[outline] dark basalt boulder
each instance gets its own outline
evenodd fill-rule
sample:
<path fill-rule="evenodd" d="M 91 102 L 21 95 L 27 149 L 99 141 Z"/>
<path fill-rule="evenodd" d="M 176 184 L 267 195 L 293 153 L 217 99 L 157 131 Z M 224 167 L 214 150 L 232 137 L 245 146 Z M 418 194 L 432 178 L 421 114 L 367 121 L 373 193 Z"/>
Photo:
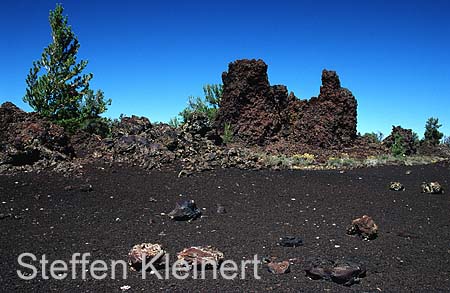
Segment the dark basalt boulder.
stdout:
<path fill-rule="evenodd" d="M 280 85 L 271 86 L 268 81 L 267 66 L 262 60 L 238 60 L 229 64 L 228 72 L 224 72 L 222 76 L 223 84 L 223 93 L 220 107 L 214 125 L 219 132 L 224 129 L 225 124 L 231 124 L 234 135 L 234 139 L 250 145 L 264 145 L 284 139 L 291 143 L 304 143 L 316 146 L 334 146 L 349 145 L 356 137 L 356 116 L 357 104 L 356 100 L 350 91 L 340 86 L 340 82 L 336 72 L 324 70 L 322 74 L 322 84 L 319 96 L 308 101 L 297 99 L 293 93 L 288 93 L 287 87 Z"/>
<path fill-rule="evenodd" d="M 303 241 L 302 238 L 298 237 L 291 236 L 281 237 L 278 243 L 280 246 L 287 247 L 296 247 L 301 246 L 303 245 Z"/>
<path fill-rule="evenodd" d="M 176 221 L 191 221 L 201 216 L 201 212 L 199 208 L 198 209 L 194 201 L 195 200 L 183 200 L 185 201 L 177 202 L 175 208 L 168 215 L 170 218 Z"/>
<path fill-rule="evenodd" d="M 314 280 L 324 279 L 322 280 L 330 281 L 347 286 L 350 286 L 360 281 L 360 279 L 366 275 L 366 271 L 365 267 L 361 264 L 345 260 L 336 260 L 336 261 L 324 258 L 316 258 L 307 260 L 306 264 L 304 269 L 307 276 Z"/>

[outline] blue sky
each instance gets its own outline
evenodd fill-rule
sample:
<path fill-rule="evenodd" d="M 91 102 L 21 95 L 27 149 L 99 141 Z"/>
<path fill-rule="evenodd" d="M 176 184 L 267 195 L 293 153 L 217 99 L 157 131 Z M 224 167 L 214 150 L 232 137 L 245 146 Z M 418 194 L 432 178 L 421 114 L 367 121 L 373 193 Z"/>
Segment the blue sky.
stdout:
<path fill-rule="evenodd" d="M 185 108 L 188 95 L 202 95 L 203 84 L 221 82 L 221 73 L 227 69 L 229 62 L 244 58 L 261 58 L 269 65 L 269 79 L 272 84 L 284 84 L 300 98 L 307 99 L 318 94 L 322 68 L 336 70 L 340 76 L 342 85 L 350 89 L 358 100 L 358 132 L 380 131 L 387 134 L 394 124 L 413 129 L 422 137 L 425 122 L 430 116 L 438 117 L 443 125 L 441 129 L 446 135 L 450 134 L 450 0 L 370 1 L 316 1 L 312 0 L 282 1 L 193 1 L 103 1 L 3 0 L 0 4 L 0 102 L 11 101 L 26 110 L 32 110 L 21 101 L 25 91 L 25 79 L 33 60 L 38 59 L 51 40 L 47 12 L 61 2 L 81 45 L 79 59 L 90 60 L 86 71 L 95 73 L 91 85 L 94 90 L 100 88 L 114 101 L 106 116 L 117 117 L 122 113 L 148 116 L 151 121 L 166 121 Z"/>

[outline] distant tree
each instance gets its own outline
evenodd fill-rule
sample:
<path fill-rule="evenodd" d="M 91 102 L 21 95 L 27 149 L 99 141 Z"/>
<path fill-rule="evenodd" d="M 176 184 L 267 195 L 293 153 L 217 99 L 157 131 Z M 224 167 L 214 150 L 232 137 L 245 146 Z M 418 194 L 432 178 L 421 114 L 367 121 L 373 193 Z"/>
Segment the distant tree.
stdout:
<path fill-rule="evenodd" d="M 38 113 L 65 127 L 68 131 L 73 131 L 90 121 L 100 119 L 99 115 L 105 112 L 111 103 L 111 99 L 105 100 L 103 92 L 99 90 L 95 93 L 90 88 L 89 82 L 93 78 L 93 73 L 81 74 L 89 62 L 83 60 L 77 63 L 77 55 L 80 45 L 77 38 L 68 24 L 68 17 L 63 15 L 63 7 L 58 4 L 54 10 L 50 11 L 49 18 L 51 29 L 52 42 L 43 52 L 40 60 L 34 61 L 26 80 L 27 86 L 26 93 L 23 99 Z M 42 69 L 46 73 L 41 73 Z"/>
<path fill-rule="evenodd" d="M 431 144 L 432 145 L 438 145 L 443 136 L 443 132 L 442 134 L 438 129 L 442 126 L 439 122 L 438 118 L 434 118 L 432 117 L 427 120 L 425 127 L 424 140 L 424 141 Z"/>

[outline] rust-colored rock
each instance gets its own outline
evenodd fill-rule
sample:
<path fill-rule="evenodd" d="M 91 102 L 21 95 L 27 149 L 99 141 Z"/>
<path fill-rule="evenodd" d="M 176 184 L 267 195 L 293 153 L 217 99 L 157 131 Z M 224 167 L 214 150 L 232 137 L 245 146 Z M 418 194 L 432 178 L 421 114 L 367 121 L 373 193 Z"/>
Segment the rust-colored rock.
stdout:
<path fill-rule="evenodd" d="M 351 224 L 348 228 L 347 230 L 347 234 L 352 235 L 357 235 L 362 237 L 363 239 L 368 240 L 375 239 L 377 236 L 378 231 L 378 227 L 377 225 L 371 217 L 366 215 L 364 215 L 361 217 L 353 220 Z"/>
<path fill-rule="evenodd" d="M 211 246 L 195 246 L 186 248 L 181 251 L 177 255 L 178 260 L 182 260 L 186 262 L 190 267 L 197 266 L 218 266 L 224 259 L 224 255 L 222 252 Z"/>
<path fill-rule="evenodd" d="M 222 76 L 224 86 L 221 104 L 216 120 L 215 125 L 220 132 L 228 122 L 232 127 L 235 139 L 250 145 L 263 145 L 282 140 L 287 140 L 293 143 L 303 143 L 315 146 L 334 146 L 349 145 L 356 137 L 356 112 L 357 104 L 356 100 L 350 91 L 340 86 L 340 82 L 336 72 L 324 70 L 322 74 L 322 84 L 319 96 L 308 101 L 297 99 L 293 93 L 289 94 L 286 87 L 281 85 L 270 86 L 267 74 L 267 65 L 261 60 L 239 60 L 229 64 L 228 72 L 224 72 Z"/>
<path fill-rule="evenodd" d="M 56 162 L 65 160 L 73 156 L 73 149 L 70 144 L 69 139 L 63 128 L 40 117 L 35 113 L 27 113 L 18 108 L 10 102 L 6 102 L 0 106 L 0 166 L 12 167 L 19 166 L 32 165 L 39 161 L 43 166 L 54 165 Z"/>
<path fill-rule="evenodd" d="M 131 270 L 138 271 L 142 269 L 143 261 L 144 263 L 144 258 L 147 264 L 153 261 L 153 266 L 156 268 L 162 267 L 163 263 L 165 252 L 160 244 L 144 243 L 134 245 L 128 254 L 128 264 Z"/>

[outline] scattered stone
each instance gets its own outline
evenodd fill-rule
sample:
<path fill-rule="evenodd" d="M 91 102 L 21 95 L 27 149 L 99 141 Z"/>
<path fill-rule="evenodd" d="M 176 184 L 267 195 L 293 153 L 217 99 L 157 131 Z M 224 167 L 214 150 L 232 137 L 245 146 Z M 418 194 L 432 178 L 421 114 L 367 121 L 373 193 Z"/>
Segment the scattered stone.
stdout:
<path fill-rule="evenodd" d="M 374 222 L 372 218 L 366 215 L 364 215 L 360 218 L 358 218 L 353 220 L 351 225 L 347 230 L 347 234 L 352 235 L 356 235 L 360 236 L 365 240 L 371 240 L 376 238 L 377 237 L 378 227 L 376 223 Z"/>
<path fill-rule="evenodd" d="M 269 272 L 270 272 L 277 275 L 282 274 L 284 274 L 290 272 L 290 265 L 289 261 L 283 261 L 279 262 L 271 262 L 267 264 L 267 265 Z"/>
<path fill-rule="evenodd" d="M 360 278 L 364 277 L 366 273 L 366 269 L 362 265 L 351 262 L 350 261 L 340 260 L 335 261 L 323 258 L 310 259 L 312 260 L 307 261 L 305 268 L 306 275 L 310 278 L 314 280 L 323 279 L 323 280 L 332 281 L 336 283 L 345 285 L 346 286 L 350 286 L 360 281 Z"/>
<path fill-rule="evenodd" d="M 130 288 L 131 290 L 131 286 L 127 285 L 123 285 L 125 286 L 121 286 L 120 289 L 120 290 L 124 292 L 129 290 Z"/>
<path fill-rule="evenodd" d="M 217 204 L 217 213 L 219 214 L 223 214 L 227 213 L 227 211 L 223 205 L 219 204 Z"/>
<path fill-rule="evenodd" d="M 171 219 L 178 221 L 191 221 L 196 219 L 201 216 L 201 212 L 199 208 L 198 209 L 194 201 L 195 200 L 183 200 L 185 201 L 177 202 L 175 208 L 175 209 L 171 211 L 168 215 Z"/>
<path fill-rule="evenodd" d="M 181 251 L 177 255 L 178 260 L 182 260 L 186 261 L 191 268 L 194 266 L 200 266 L 203 268 L 214 266 L 218 267 L 224 259 L 224 255 L 222 252 L 211 246 L 205 246 L 207 247 L 199 246 L 195 246 L 186 248 Z"/>
<path fill-rule="evenodd" d="M 128 263 L 131 270 L 138 271 L 142 270 L 142 264 L 144 257 L 146 262 L 146 263 L 150 263 L 154 257 L 158 258 L 153 262 L 153 266 L 156 268 L 162 267 L 164 258 L 165 252 L 160 244 L 144 243 L 138 244 L 133 246 L 133 247 L 128 254 Z"/>
<path fill-rule="evenodd" d="M 79 189 L 82 192 L 91 192 L 93 190 L 93 186 L 90 184 L 84 184 L 80 186 Z"/>
<path fill-rule="evenodd" d="M 444 193 L 444 190 L 441 185 L 437 182 L 428 182 L 430 183 L 423 182 L 421 185 L 422 193 L 436 194 L 440 194 Z"/>
<path fill-rule="evenodd" d="M 405 187 L 399 182 L 391 182 L 389 188 L 390 190 L 397 191 L 404 191 L 405 189 Z"/>
<path fill-rule="evenodd" d="M 178 174 L 178 178 L 191 176 L 192 174 L 192 172 L 188 170 L 182 169 L 184 170 L 181 170 Z"/>
<path fill-rule="evenodd" d="M 411 170 L 407 170 L 405 173 L 405 175 L 411 175 L 412 173 L 412 171 Z"/>
<path fill-rule="evenodd" d="M 278 243 L 280 246 L 287 247 L 295 247 L 302 246 L 303 244 L 303 240 L 299 237 L 298 237 L 291 236 L 281 237 Z"/>
<path fill-rule="evenodd" d="M 331 280 L 336 283 L 345 285 L 346 286 L 351 286 L 352 284 L 359 283 L 361 277 L 364 277 L 366 273 L 366 269 L 362 266 L 358 264 L 352 262 L 341 260 L 339 260 L 334 263 L 334 267 L 331 272 Z"/>
<path fill-rule="evenodd" d="M 10 214 L 0 213 L 0 220 L 11 217 L 13 216 Z"/>

